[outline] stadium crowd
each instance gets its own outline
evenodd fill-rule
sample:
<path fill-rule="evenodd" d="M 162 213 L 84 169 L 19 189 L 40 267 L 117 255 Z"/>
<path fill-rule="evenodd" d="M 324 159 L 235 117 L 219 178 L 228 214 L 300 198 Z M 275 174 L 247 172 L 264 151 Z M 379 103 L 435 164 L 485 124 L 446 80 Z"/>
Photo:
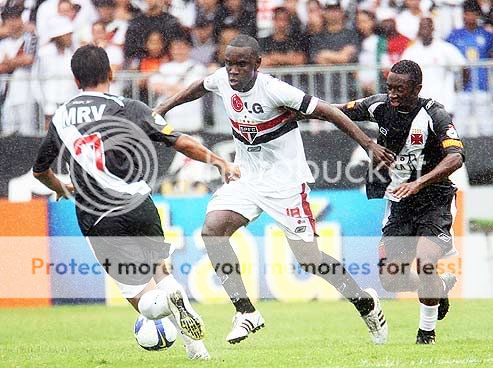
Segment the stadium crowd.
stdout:
<path fill-rule="evenodd" d="M 493 112 L 488 67 L 456 69 L 467 64 L 489 59 L 493 50 L 493 6 L 490 0 L 301 0 L 9 0 L 3 0 L 0 30 L 0 73 L 1 134 L 35 135 L 44 129 L 38 125 L 40 121 L 48 123 L 57 107 L 78 92 L 70 74 L 70 60 L 77 46 L 92 43 L 104 47 L 108 54 L 113 71 L 134 71 L 143 73 L 137 84 L 131 85 L 118 78 L 113 84 L 111 93 L 130 95 L 136 87 L 138 98 L 150 104 L 166 98 L 195 80 L 204 77 L 224 64 L 224 51 L 229 41 L 239 33 L 245 33 L 259 38 L 263 53 L 262 67 L 272 67 L 316 64 L 324 66 L 360 64 L 359 72 L 347 72 L 345 77 L 331 80 L 332 89 L 340 90 L 340 83 L 348 84 L 350 91 L 356 84 L 364 96 L 385 90 L 385 69 L 404 57 L 420 63 L 424 71 L 423 95 L 437 99 L 454 115 L 459 130 L 464 136 L 493 135 L 493 125 L 488 120 Z M 204 109 L 200 100 L 181 109 L 171 112 L 165 117 L 183 131 L 192 132 L 200 130 L 214 118 L 208 109 Z"/>

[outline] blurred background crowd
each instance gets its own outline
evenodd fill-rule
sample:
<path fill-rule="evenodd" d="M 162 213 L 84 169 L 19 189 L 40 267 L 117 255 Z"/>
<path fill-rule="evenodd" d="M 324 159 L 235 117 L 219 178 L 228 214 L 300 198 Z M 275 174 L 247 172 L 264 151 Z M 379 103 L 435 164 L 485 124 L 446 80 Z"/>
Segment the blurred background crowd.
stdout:
<path fill-rule="evenodd" d="M 48 122 L 58 106 L 77 93 L 70 71 L 70 59 L 76 48 L 87 43 L 93 43 L 105 48 L 116 76 L 111 92 L 139 99 L 152 105 L 170 96 L 193 81 L 207 75 L 223 65 L 225 48 L 229 41 L 239 33 L 246 33 L 258 38 L 262 49 L 262 67 L 305 90 L 335 103 L 385 91 L 385 76 L 392 64 L 403 58 L 415 60 L 423 67 L 424 77 L 422 96 L 438 100 L 453 114 L 458 128 L 464 136 L 493 136 L 493 99 L 491 91 L 493 64 L 489 63 L 493 50 L 493 4 L 488 0 L 280 0 L 2 0 L 1 5 L 0 46 L 0 75 L 1 135 L 42 135 Z M 203 130 L 225 132 L 229 130 L 227 122 L 221 123 L 222 110 L 218 102 L 211 97 L 173 110 L 165 117 L 180 130 L 190 132 Z"/>

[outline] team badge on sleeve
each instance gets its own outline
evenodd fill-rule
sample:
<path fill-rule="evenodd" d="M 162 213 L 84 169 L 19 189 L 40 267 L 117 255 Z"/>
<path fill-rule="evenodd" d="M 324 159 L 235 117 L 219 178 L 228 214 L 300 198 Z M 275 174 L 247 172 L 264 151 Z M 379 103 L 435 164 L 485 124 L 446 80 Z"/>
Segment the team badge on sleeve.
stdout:
<path fill-rule="evenodd" d="M 452 139 L 459 139 L 459 136 L 457 131 L 454 125 L 453 124 L 449 124 L 446 133 L 447 137 L 451 138 Z"/>
<path fill-rule="evenodd" d="M 171 134 L 174 130 L 173 126 L 172 126 L 160 115 L 154 112 L 153 111 L 152 115 L 154 119 L 154 123 L 162 127 L 161 132 L 162 133 L 167 135 Z"/>

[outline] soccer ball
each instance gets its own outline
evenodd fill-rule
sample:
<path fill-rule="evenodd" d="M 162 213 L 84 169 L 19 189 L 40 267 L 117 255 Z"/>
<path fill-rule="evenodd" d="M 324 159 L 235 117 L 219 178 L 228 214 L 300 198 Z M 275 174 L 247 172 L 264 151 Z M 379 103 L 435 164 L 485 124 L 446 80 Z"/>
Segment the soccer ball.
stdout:
<path fill-rule="evenodd" d="M 137 343 L 143 348 L 147 350 L 159 350 L 166 349 L 172 346 L 177 337 L 177 330 L 169 318 L 166 317 L 161 319 L 154 320 L 150 320 L 141 315 L 140 315 L 136 321 L 134 327 L 134 333 Z"/>

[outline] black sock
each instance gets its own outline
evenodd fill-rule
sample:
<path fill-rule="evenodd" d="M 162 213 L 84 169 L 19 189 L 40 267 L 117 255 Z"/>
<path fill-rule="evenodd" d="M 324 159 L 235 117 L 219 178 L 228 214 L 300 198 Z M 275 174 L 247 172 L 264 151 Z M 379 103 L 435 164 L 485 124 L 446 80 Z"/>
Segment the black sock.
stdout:
<path fill-rule="evenodd" d="M 240 266 L 239 261 L 227 237 L 204 237 L 204 240 L 210 261 L 225 290 L 233 304 L 237 312 L 244 313 L 254 312 L 256 310 L 248 297 L 241 275 Z"/>
<path fill-rule="evenodd" d="M 240 298 L 235 301 L 232 300 L 232 302 L 235 307 L 236 311 L 242 313 L 250 313 L 255 311 L 255 307 L 252 304 L 249 298 Z"/>
<path fill-rule="evenodd" d="M 372 297 L 360 287 L 339 261 L 323 252 L 321 252 L 323 258 L 322 263 L 328 266 L 327 269 L 329 272 L 317 274 L 323 278 L 336 288 L 339 292 L 355 306 L 362 316 L 364 316 L 371 312 L 374 308 L 374 302 Z"/>

